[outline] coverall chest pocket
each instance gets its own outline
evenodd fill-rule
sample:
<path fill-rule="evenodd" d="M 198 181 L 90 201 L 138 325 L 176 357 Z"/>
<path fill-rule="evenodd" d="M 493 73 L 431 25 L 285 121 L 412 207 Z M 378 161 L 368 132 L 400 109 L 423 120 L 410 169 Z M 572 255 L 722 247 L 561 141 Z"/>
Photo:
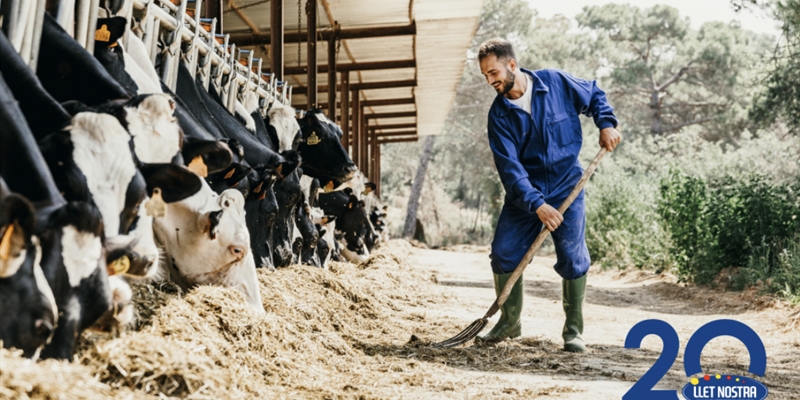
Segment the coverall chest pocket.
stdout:
<path fill-rule="evenodd" d="M 571 144 L 577 141 L 580 137 L 580 135 L 573 127 L 572 121 L 568 113 L 559 113 L 561 114 L 556 114 L 546 120 L 545 127 L 550 143 L 552 143 L 559 147 L 563 147 Z"/>

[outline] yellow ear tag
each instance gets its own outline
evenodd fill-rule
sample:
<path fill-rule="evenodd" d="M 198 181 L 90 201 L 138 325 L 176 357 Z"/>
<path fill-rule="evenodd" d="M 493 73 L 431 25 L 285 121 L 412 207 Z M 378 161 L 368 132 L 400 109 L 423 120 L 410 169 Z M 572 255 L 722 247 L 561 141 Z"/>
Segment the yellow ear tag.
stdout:
<path fill-rule="evenodd" d="M 145 206 L 146 211 L 147 215 L 156 218 L 162 218 L 166 216 L 167 212 L 167 207 L 161 195 L 161 188 L 155 188 L 151 197 Z"/>
<path fill-rule="evenodd" d="M 95 41 L 106 42 L 110 41 L 111 32 L 108 30 L 107 25 L 103 24 L 100 28 L 96 30 L 95 37 Z"/>
<path fill-rule="evenodd" d="M 107 266 L 108 276 L 118 275 L 126 274 L 130 267 L 130 260 L 126 254 L 113 262 Z"/>
<path fill-rule="evenodd" d="M 366 188 L 361 192 L 363 196 L 364 195 L 367 195 L 372 192 L 372 189 L 368 187 Z"/>
<path fill-rule="evenodd" d="M 282 174 L 282 170 L 283 164 L 279 164 L 275 171 L 277 175 L 280 179 L 284 179 L 284 177 Z"/>
<path fill-rule="evenodd" d="M 224 177 L 224 179 L 228 179 L 232 177 L 234 174 L 236 170 L 236 168 L 232 168 Z"/>
<path fill-rule="evenodd" d="M 11 239 L 13 235 L 14 229 L 14 224 L 10 224 L 6 230 L 0 242 L 0 260 L 6 261 L 10 258 L 11 246 Z"/>
<path fill-rule="evenodd" d="M 263 183 L 264 182 L 260 182 L 258 186 L 252 191 L 255 193 L 260 193 L 262 189 Z"/>
<path fill-rule="evenodd" d="M 312 133 L 306 141 L 307 144 L 310 145 L 316 145 L 320 143 L 321 141 L 321 139 L 317 136 L 315 131 L 312 131 Z"/>
<path fill-rule="evenodd" d="M 327 193 L 331 192 L 334 188 L 334 184 L 333 181 L 329 181 L 323 188 L 324 192 Z"/>
<path fill-rule="evenodd" d="M 186 168 L 204 178 L 208 176 L 208 169 L 203 160 L 201 156 L 196 156 L 190 163 Z"/>

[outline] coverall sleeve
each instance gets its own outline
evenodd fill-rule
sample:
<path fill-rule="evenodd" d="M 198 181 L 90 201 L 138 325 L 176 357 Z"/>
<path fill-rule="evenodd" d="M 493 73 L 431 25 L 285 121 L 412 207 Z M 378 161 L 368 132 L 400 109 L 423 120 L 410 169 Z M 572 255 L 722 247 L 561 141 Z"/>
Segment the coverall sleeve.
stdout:
<path fill-rule="evenodd" d="M 604 91 L 598 87 L 595 80 L 590 81 L 576 77 L 564 71 L 553 69 L 552 72 L 554 81 L 559 81 L 563 83 L 565 93 L 571 99 L 576 111 L 589 117 L 593 117 L 595 125 L 601 130 L 606 128 L 618 126 L 618 121 L 613 112 L 614 108 L 609 104 Z"/>
<path fill-rule="evenodd" d="M 528 173 L 519 160 L 519 145 L 521 141 L 515 140 L 515 133 L 511 131 L 494 117 L 490 116 L 488 126 L 488 135 L 490 147 L 493 153 L 494 160 L 502 183 L 508 196 L 516 206 L 531 213 L 535 212 L 539 207 L 545 203 L 543 194 L 530 183 Z M 521 133 L 516 133 L 516 137 L 521 137 Z"/>

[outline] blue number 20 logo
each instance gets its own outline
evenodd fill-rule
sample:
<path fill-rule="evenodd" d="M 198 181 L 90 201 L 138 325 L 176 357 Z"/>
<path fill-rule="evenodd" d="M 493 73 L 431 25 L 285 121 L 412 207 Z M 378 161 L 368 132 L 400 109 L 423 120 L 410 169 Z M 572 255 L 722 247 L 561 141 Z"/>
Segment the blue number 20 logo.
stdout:
<path fill-rule="evenodd" d="M 652 319 L 642 321 L 637 324 L 629 331 L 625 341 L 624 348 L 640 348 L 643 339 L 652 334 L 661 338 L 663 345 L 662 353 L 653 365 L 633 386 L 621 399 L 625 400 L 637 400 L 641 399 L 658 400 L 674 400 L 679 398 L 676 390 L 656 390 L 652 389 L 669 370 L 677 358 L 680 345 L 678 334 L 673 327 L 664 321 Z M 692 335 L 687 344 L 684 355 L 684 368 L 687 377 L 702 373 L 700 362 L 700 356 L 705 345 L 715 338 L 723 336 L 729 336 L 739 339 L 746 347 L 750 356 L 749 372 L 759 376 L 764 376 L 766 369 L 767 357 L 764 345 L 757 333 L 747 325 L 738 321 L 723 319 L 710 322 L 701 327 Z"/>

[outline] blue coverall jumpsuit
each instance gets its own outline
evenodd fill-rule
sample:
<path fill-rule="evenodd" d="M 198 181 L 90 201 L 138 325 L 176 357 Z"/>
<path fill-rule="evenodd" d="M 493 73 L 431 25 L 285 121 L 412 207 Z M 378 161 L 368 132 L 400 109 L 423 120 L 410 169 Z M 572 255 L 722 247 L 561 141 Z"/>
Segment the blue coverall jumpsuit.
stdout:
<path fill-rule="evenodd" d="M 604 92 L 596 86 L 596 82 L 577 78 L 561 70 L 551 69 L 532 71 L 522 68 L 523 72 L 532 76 L 531 114 L 512 104 L 502 95 L 497 95 L 489 112 L 488 125 L 488 136 L 497 169 L 506 192 L 505 202 L 500 214 L 491 248 L 491 266 L 495 274 L 506 274 L 514 270 L 543 227 L 535 211 L 545 203 L 557 208 L 567 197 L 583 173 L 578 157 L 582 143 L 582 131 L 578 113 L 593 117 L 595 124 L 600 130 L 617 126 L 618 122 Z M 565 213 L 563 222 L 552 234 L 557 256 L 555 270 L 563 279 L 572 280 L 582 277 L 588 272 L 590 260 L 585 240 L 585 214 L 584 193 L 582 192 Z"/>

